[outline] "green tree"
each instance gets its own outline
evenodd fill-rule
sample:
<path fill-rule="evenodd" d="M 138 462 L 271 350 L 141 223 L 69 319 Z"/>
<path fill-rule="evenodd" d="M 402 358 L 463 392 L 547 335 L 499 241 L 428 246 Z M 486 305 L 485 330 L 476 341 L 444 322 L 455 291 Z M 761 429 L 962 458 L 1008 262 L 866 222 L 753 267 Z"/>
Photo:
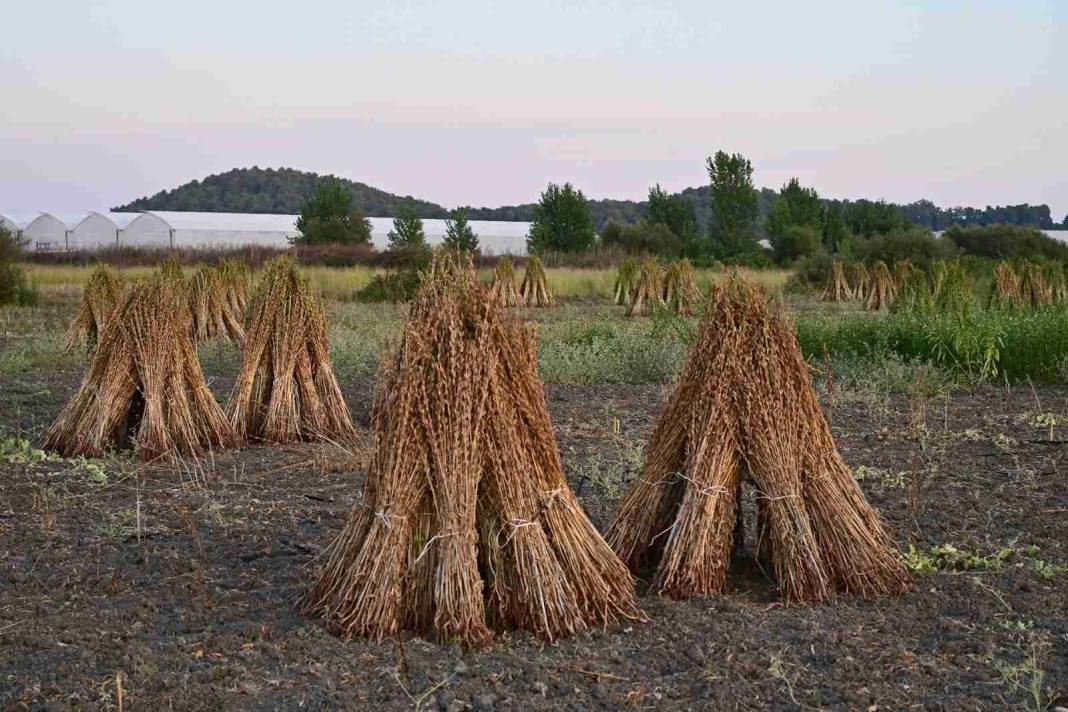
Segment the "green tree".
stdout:
<path fill-rule="evenodd" d="M 451 211 L 446 221 L 446 235 L 444 239 L 444 246 L 459 251 L 472 252 L 479 250 L 479 236 L 474 232 L 469 223 L 466 210 L 458 208 Z"/>
<path fill-rule="evenodd" d="M 649 190 L 647 214 L 649 224 L 662 224 L 668 227 L 676 236 L 685 241 L 696 233 L 696 218 L 693 204 L 680 196 L 674 196 L 667 194 L 658 184 Z"/>
<path fill-rule="evenodd" d="M 303 244 L 371 244 L 371 223 L 360 209 L 353 205 L 353 196 L 337 178 L 328 178 L 319 182 L 313 195 L 304 204 L 297 222 L 297 228 L 300 234 L 294 241 Z"/>
<path fill-rule="evenodd" d="M 540 202 L 535 206 L 533 217 L 527 238 L 528 250 L 533 254 L 539 254 L 547 251 L 570 252 L 577 252 L 585 250 L 592 246 L 597 238 L 590 209 L 583 193 L 566 182 L 562 187 L 551 182 L 541 195 Z"/>
<path fill-rule="evenodd" d="M 792 260 L 811 253 L 820 246 L 819 230 L 824 218 L 824 210 L 816 189 L 802 187 L 797 178 L 792 178 L 781 189 L 773 202 L 766 221 L 766 231 L 777 260 L 782 261 Z M 811 234 L 818 235 L 814 245 L 810 238 Z M 790 230 L 796 227 L 804 227 L 804 231 Z"/>
<path fill-rule="evenodd" d="M 751 162 L 740 154 L 729 155 L 721 150 L 706 160 L 711 186 L 711 204 L 714 220 L 710 233 L 711 248 L 715 256 L 722 258 L 754 253 L 759 251 L 754 232 L 754 224 L 759 214 L 759 195 L 753 186 Z"/>
<path fill-rule="evenodd" d="M 421 248 L 426 248 L 427 244 L 422 221 L 412 209 L 404 209 L 394 218 L 393 228 L 388 234 L 390 249 Z"/>
<path fill-rule="evenodd" d="M 851 255 L 853 247 L 853 239 L 843 219 L 841 205 L 839 201 L 830 201 L 826 207 L 822 227 L 822 241 L 824 246 L 829 253 L 847 256 Z"/>

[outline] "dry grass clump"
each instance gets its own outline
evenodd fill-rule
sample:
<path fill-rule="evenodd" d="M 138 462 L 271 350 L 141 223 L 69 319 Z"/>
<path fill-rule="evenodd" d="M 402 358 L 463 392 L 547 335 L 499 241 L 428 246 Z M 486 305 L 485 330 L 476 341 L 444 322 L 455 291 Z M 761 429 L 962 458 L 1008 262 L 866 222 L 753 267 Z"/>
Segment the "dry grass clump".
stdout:
<path fill-rule="evenodd" d="M 996 302 L 1001 304 L 1019 307 L 1023 304 L 1020 277 L 1010 262 L 998 262 L 994 268 L 994 290 L 993 295 Z"/>
<path fill-rule="evenodd" d="M 1068 283 L 1066 283 L 1064 269 L 1063 265 L 1058 262 L 1048 262 L 1043 267 L 1043 271 L 1051 303 L 1062 303 L 1068 300 Z"/>
<path fill-rule="evenodd" d="M 846 276 L 845 269 L 842 261 L 835 259 L 832 264 L 832 268 L 826 285 L 821 296 L 822 300 L 827 301 L 845 301 L 852 298 L 852 291 Z"/>
<path fill-rule="evenodd" d="M 239 300 L 228 284 L 221 269 L 205 266 L 200 269 L 189 282 L 190 303 L 195 337 L 198 342 L 219 337 L 225 337 L 236 343 L 244 342 L 243 311 L 238 308 Z"/>
<path fill-rule="evenodd" d="M 863 301 L 867 296 L 870 276 L 866 267 L 862 262 L 854 262 L 849 265 L 848 274 L 849 283 L 851 286 L 851 298 L 854 300 Z"/>
<path fill-rule="evenodd" d="M 756 553 L 772 572 L 785 601 L 818 601 L 846 592 L 868 595 L 898 593 L 907 589 L 908 577 L 876 515 L 864 497 L 838 451 L 810 380 L 809 371 L 789 323 L 770 311 L 759 289 L 734 279 L 714 289 L 682 376 L 650 439 L 644 473 L 625 498 L 606 538 L 635 573 L 648 564 L 656 566 L 654 585 L 659 592 L 677 598 L 723 592 L 739 516 L 739 491 L 744 482 L 755 490 L 758 506 Z"/>
<path fill-rule="evenodd" d="M 627 312 L 628 316 L 648 316 L 655 304 L 661 304 L 663 295 L 662 289 L 663 271 L 658 261 L 653 258 L 647 258 L 642 263 L 638 277 L 637 283 L 632 293 L 629 307 Z"/>
<path fill-rule="evenodd" d="M 488 298 L 469 267 L 458 267 L 439 256 L 413 302 L 399 349 L 382 363 L 372 418 L 375 446 L 362 501 L 329 551 L 329 559 L 316 585 L 302 598 L 304 613 L 324 616 L 340 635 L 382 639 L 406 631 L 470 645 L 486 644 L 494 631 L 528 630 L 552 640 L 623 618 L 640 619 L 631 576 L 585 516 L 564 477 L 537 367 L 535 328 L 506 318 L 499 303 Z"/>
<path fill-rule="evenodd" d="M 520 294 L 516 286 L 515 277 L 515 268 L 511 259 L 504 257 L 496 265 L 490 290 L 491 297 L 500 304 L 507 307 L 518 305 L 521 301 Z"/>
<path fill-rule="evenodd" d="M 613 299 L 615 304 L 620 305 L 629 304 L 636 288 L 639 276 L 639 265 L 636 259 L 632 257 L 627 257 L 619 265 L 613 289 Z"/>
<path fill-rule="evenodd" d="M 320 299 L 313 291 L 306 279 L 298 274 L 296 262 L 289 256 L 280 256 L 267 263 L 252 304 L 250 324 L 243 350 L 241 368 L 230 400 L 229 419 L 241 438 L 278 443 L 321 440 L 352 440 L 356 433 L 330 361 L 325 312 Z"/>
<path fill-rule="evenodd" d="M 160 269 L 151 279 L 134 284 L 109 319 L 80 388 L 45 435 L 44 447 L 67 456 L 102 456 L 106 448 L 124 448 L 133 443 L 141 460 L 187 456 L 201 456 L 214 449 L 234 446 L 238 441 L 223 411 L 206 385 L 196 353 L 187 289 L 173 269 Z"/>
<path fill-rule="evenodd" d="M 661 299 L 674 313 L 682 315 L 693 315 L 702 298 L 701 291 L 697 285 L 694 270 L 688 259 L 683 258 L 670 264 L 664 274 L 661 293 Z"/>
<path fill-rule="evenodd" d="M 551 307 L 555 305 L 555 299 L 548 286 L 545 271 L 541 261 L 538 257 L 534 256 L 529 259 L 519 291 L 522 302 L 527 307 Z"/>
<path fill-rule="evenodd" d="M 896 294 L 896 284 L 893 276 L 884 262 L 880 260 L 874 263 L 869 276 L 867 297 L 865 306 L 869 310 L 877 311 L 888 308 Z"/>
<path fill-rule="evenodd" d="M 95 269 L 84 287 L 81 305 L 68 330 L 65 349 L 70 352 L 78 344 L 83 344 L 90 353 L 96 346 L 108 323 L 110 317 L 123 298 L 126 286 L 122 277 L 116 268 L 109 264 L 101 263 Z"/>

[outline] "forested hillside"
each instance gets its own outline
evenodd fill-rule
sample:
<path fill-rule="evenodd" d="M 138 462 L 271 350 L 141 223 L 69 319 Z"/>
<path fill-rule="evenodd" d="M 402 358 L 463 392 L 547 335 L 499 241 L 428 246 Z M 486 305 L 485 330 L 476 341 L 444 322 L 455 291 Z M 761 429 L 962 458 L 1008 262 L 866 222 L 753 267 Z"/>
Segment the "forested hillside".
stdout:
<path fill-rule="evenodd" d="M 314 192 L 316 184 L 323 177 L 316 173 L 287 168 L 278 169 L 253 167 L 235 169 L 200 180 L 195 180 L 170 190 L 164 190 L 150 197 L 143 197 L 113 209 L 119 211 L 157 210 L 299 214 L 303 204 Z M 355 181 L 340 179 L 353 195 L 355 204 L 370 216 L 392 216 L 402 208 L 412 208 L 423 218 L 443 218 L 448 213 L 442 206 L 408 196 L 399 196 Z"/>

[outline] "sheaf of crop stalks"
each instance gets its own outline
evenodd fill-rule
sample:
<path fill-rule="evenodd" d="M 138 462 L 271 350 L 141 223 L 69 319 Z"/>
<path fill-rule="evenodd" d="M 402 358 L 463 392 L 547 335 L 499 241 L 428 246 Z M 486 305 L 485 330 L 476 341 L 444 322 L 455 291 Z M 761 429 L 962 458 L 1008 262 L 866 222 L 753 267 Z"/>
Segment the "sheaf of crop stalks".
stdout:
<path fill-rule="evenodd" d="M 512 260 L 506 257 L 500 260 L 495 267 L 490 291 L 491 297 L 504 307 L 517 306 L 521 302 L 520 294 L 515 282 L 515 268 Z"/>
<path fill-rule="evenodd" d="M 267 264 L 253 301 L 249 327 L 243 347 L 241 368 L 232 393 L 228 412 L 230 421 L 240 438 L 278 443 L 316 440 L 339 441 L 352 439 L 356 433 L 331 363 L 326 331 L 326 317 L 322 303 L 305 278 L 299 275 L 295 261 L 290 256 L 280 256 Z"/>
<path fill-rule="evenodd" d="M 905 283 L 914 272 L 918 271 L 908 259 L 896 261 L 893 266 L 892 274 L 895 288 L 898 289 Z"/>
<path fill-rule="evenodd" d="M 861 262 L 853 262 L 848 265 L 848 276 L 851 292 L 851 299 L 858 301 L 863 301 L 866 297 L 868 292 L 869 274 L 865 265 Z"/>
<path fill-rule="evenodd" d="M 884 262 L 880 260 L 874 263 L 870 272 L 867 297 L 865 306 L 869 310 L 876 311 L 886 309 L 893 302 L 896 292 L 896 288 L 893 276 Z"/>
<path fill-rule="evenodd" d="M 242 324 L 242 312 L 236 309 L 230 298 L 228 286 L 220 269 L 204 265 L 189 282 L 190 304 L 195 338 L 200 341 L 223 337 L 240 344 L 244 339 L 244 328 Z"/>
<path fill-rule="evenodd" d="M 152 278 L 134 283 L 109 319 L 80 388 L 44 436 L 44 448 L 69 456 L 102 457 L 106 448 L 123 448 L 133 444 L 142 460 L 204 455 L 214 449 L 234 446 L 238 439 L 203 378 L 194 341 L 188 293 L 179 271 L 161 268 Z"/>
<path fill-rule="evenodd" d="M 831 271 L 821 297 L 825 301 L 843 301 L 851 299 L 851 289 L 848 281 L 846 277 L 845 268 L 841 260 L 837 259 L 833 261 Z"/>
<path fill-rule="evenodd" d="M 248 307 L 248 296 L 251 286 L 251 278 L 247 263 L 239 259 L 223 259 L 218 268 L 223 281 L 228 308 L 241 324 L 243 323 L 245 313 Z"/>
<path fill-rule="evenodd" d="M 535 256 L 529 259 L 519 291 L 522 304 L 529 307 L 551 307 L 555 305 L 555 298 L 548 285 L 544 268 L 539 258 Z"/>
<path fill-rule="evenodd" d="M 639 265 L 636 259 L 632 257 L 627 257 L 619 265 L 613 291 L 613 295 L 614 303 L 618 305 L 626 305 L 630 303 L 634 291 L 637 285 L 640 270 Z"/>
<path fill-rule="evenodd" d="M 994 301 L 998 304 L 1017 307 L 1022 306 L 1023 302 L 1020 279 L 1019 275 L 1010 262 L 998 262 L 994 268 L 994 286 L 993 295 Z"/>
<path fill-rule="evenodd" d="M 1064 303 L 1068 298 L 1068 286 L 1065 279 L 1064 266 L 1058 262 L 1048 262 L 1043 267 L 1043 276 L 1044 276 L 1051 303 Z"/>
<path fill-rule="evenodd" d="M 1032 306 L 1050 305 L 1053 301 L 1053 293 L 1048 283 L 1042 265 L 1035 262 L 1026 261 L 1021 264 L 1021 293 L 1024 302 Z"/>
<path fill-rule="evenodd" d="M 527 630 L 552 640 L 626 619 L 644 619 L 635 599 L 632 577 L 586 517 L 565 481 L 537 367 L 537 338 L 534 328 L 506 317 L 500 303 L 487 297 L 468 262 L 456 263 L 439 254 L 413 302 L 398 350 L 382 362 L 372 415 L 375 449 L 361 501 L 328 551 L 328 560 L 317 582 L 302 598 L 303 613 L 325 617 L 330 628 L 344 637 L 388 638 L 405 631 L 473 646 L 488 643 L 495 631 Z"/>
<path fill-rule="evenodd" d="M 664 274 L 661 292 L 661 301 L 669 307 L 674 313 L 688 316 L 694 314 L 702 299 L 701 292 L 697 285 L 694 270 L 688 259 L 683 258 L 670 264 Z"/>
<path fill-rule="evenodd" d="M 101 263 L 96 268 L 85 285 L 79 309 L 67 332 L 65 350 L 70 351 L 82 343 L 90 353 L 95 348 L 108 323 L 110 317 L 116 308 L 123 300 L 126 285 L 118 270 L 109 264 Z"/>
<path fill-rule="evenodd" d="M 628 316 L 647 316 L 651 313 L 654 306 L 662 303 L 662 291 L 663 271 L 658 261 L 653 258 L 648 258 L 643 261 L 639 273 L 637 283 L 633 291 L 628 310 Z"/>
<path fill-rule="evenodd" d="M 656 567 L 654 586 L 659 592 L 679 599 L 723 592 L 734 544 L 740 487 L 745 484 L 755 490 L 758 506 L 756 552 L 776 581 L 786 602 L 825 600 L 846 592 L 868 596 L 899 593 L 908 587 L 908 577 L 878 519 L 837 450 L 791 326 L 780 314 L 771 312 L 760 289 L 737 279 L 714 289 L 682 375 L 650 438 L 644 472 L 625 498 L 606 537 L 633 572 L 649 565 Z"/>

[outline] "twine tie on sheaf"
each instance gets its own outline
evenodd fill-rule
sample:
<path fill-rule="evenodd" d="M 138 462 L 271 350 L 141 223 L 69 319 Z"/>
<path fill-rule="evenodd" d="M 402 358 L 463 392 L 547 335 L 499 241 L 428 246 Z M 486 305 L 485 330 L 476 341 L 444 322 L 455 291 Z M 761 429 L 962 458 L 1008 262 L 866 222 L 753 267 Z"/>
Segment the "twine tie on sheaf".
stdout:
<path fill-rule="evenodd" d="M 413 563 L 418 563 L 427 552 L 432 544 L 437 540 L 456 535 L 458 532 L 453 531 L 445 533 L 437 534 L 432 537 L 428 540 L 419 554 Z"/>
<path fill-rule="evenodd" d="M 375 517 L 381 521 L 387 529 L 391 528 L 391 518 L 406 519 L 405 515 L 393 514 L 392 515 L 384 511 L 375 511 Z"/>

